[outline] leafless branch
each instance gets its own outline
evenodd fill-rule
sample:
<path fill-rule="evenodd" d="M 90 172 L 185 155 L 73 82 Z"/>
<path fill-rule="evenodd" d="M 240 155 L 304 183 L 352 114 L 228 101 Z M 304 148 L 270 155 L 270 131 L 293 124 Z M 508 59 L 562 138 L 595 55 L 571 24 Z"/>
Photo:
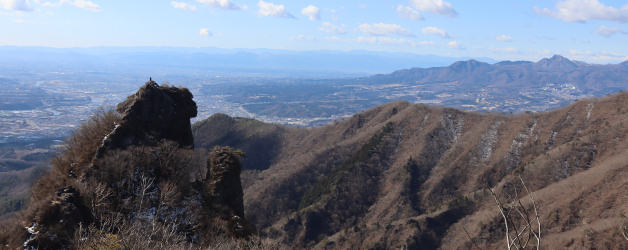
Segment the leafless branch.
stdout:
<path fill-rule="evenodd" d="M 140 198 L 139 211 L 143 211 L 142 210 L 144 198 L 146 194 L 152 187 L 154 180 L 154 178 L 151 178 L 146 176 L 142 174 L 140 178 Z"/>
<path fill-rule="evenodd" d="M 508 206 L 504 204 L 492 188 L 488 188 L 496 203 L 504 222 L 505 231 L 506 245 L 508 250 L 515 249 L 523 249 L 527 248 L 532 239 L 536 239 L 536 250 L 540 249 L 541 239 L 541 224 L 538 212 L 538 206 L 532 192 L 530 192 L 522 178 L 518 176 L 522 186 L 526 193 L 532 206 L 531 210 L 524 205 L 519 196 L 519 192 L 516 187 L 513 187 L 513 196 L 507 195 L 508 200 L 512 199 Z"/>

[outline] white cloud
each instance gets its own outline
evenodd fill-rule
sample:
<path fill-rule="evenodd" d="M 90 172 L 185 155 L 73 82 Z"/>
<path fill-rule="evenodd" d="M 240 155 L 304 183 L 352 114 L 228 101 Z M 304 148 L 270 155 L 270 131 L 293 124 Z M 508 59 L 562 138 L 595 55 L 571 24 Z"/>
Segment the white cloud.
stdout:
<path fill-rule="evenodd" d="M 61 0 L 55 3 L 51 2 L 44 2 L 43 5 L 47 7 L 54 7 L 64 5 L 68 5 L 87 10 L 95 12 L 99 12 L 102 11 L 101 7 L 97 4 L 91 1 L 83 0 Z"/>
<path fill-rule="evenodd" d="M 213 34 L 206 28 L 201 28 L 199 32 L 199 35 L 204 36 L 212 36 Z"/>
<path fill-rule="evenodd" d="M 510 42 L 512 41 L 512 37 L 511 37 L 507 35 L 501 34 L 503 35 L 500 35 L 495 38 L 497 41 L 506 42 Z"/>
<path fill-rule="evenodd" d="M 422 29 L 422 33 L 428 35 L 435 35 L 439 36 L 443 38 L 448 38 L 450 37 L 448 33 L 441 29 L 436 27 L 426 27 Z"/>
<path fill-rule="evenodd" d="M 377 37 L 359 37 L 356 39 L 358 42 L 371 43 L 376 43 L 377 41 Z"/>
<path fill-rule="evenodd" d="M 320 20 L 320 13 L 319 8 L 313 5 L 309 5 L 301 10 L 301 13 L 304 15 L 309 17 L 309 20 L 313 20 L 312 21 L 316 20 Z"/>
<path fill-rule="evenodd" d="M 355 41 L 362 43 L 378 44 L 387 45 L 405 45 L 415 47 L 431 45 L 435 44 L 431 41 L 415 41 L 403 38 L 380 37 L 358 37 Z"/>
<path fill-rule="evenodd" d="M 442 0 L 410 0 L 411 5 L 415 8 L 421 11 L 428 11 L 436 14 L 441 15 L 452 17 L 456 17 L 458 14 L 451 4 Z"/>
<path fill-rule="evenodd" d="M 358 29 L 362 32 L 369 35 L 380 36 L 392 35 L 405 36 L 413 36 L 413 33 L 399 25 L 395 24 L 376 23 L 372 24 L 365 24 L 367 23 L 359 25 Z"/>
<path fill-rule="evenodd" d="M 31 5 L 29 0 L 0 0 L 0 7 L 7 10 L 24 11 L 32 11 L 33 9 Z"/>
<path fill-rule="evenodd" d="M 235 4 L 229 0 L 195 0 L 198 2 L 203 4 L 207 4 L 215 8 L 219 8 L 223 9 L 234 10 L 247 9 L 247 7 L 246 6 L 242 6 Z"/>
<path fill-rule="evenodd" d="M 295 18 L 293 15 L 288 12 L 287 11 L 284 5 L 275 4 L 270 2 L 266 2 L 262 0 L 258 1 L 258 6 L 259 8 L 258 13 L 262 16 L 271 16 L 278 17 L 291 18 Z"/>
<path fill-rule="evenodd" d="M 336 36 L 332 36 L 323 38 L 325 40 L 336 42 L 340 42 L 344 41 L 343 39 Z"/>
<path fill-rule="evenodd" d="M 336 15 L 338 11 L 339 10 L 334 9 L 330 9 L 329 12 L 331 13 L 330 15 L 330 19 L 335 22 L 338 22 L 339 20 L 338 16 Z"/>
<path fill-rule="evenodd" d="M 563 54 L 567 56 L 571 59 L 585 61 L 603 63 L 616 63 L 628 60 L 628 56 L 624 54 L 608 51 L 592 51 L 588 50 L 586 51 L 571 50 L 567 51 L 562 51 L 558 54 Z M 550 55 L 546 55 L 547 58 Z"/>
<path fill-rule="evenodd" d="M 447 45 L 449 48 L 456 49 L 460 48 L 460 44 L 456 41 L 451 41 L 447 43 Z"/>
<path fill-rule="evenodd" d="M 416 10 L 413 8 L 408 6 L 398 5 L 397 9 L 396 7 L 397 12 L 400 17 L 415 20 L 422 20 L 424 19 L 420 13 Z"/>
<path fill-rule="evenodd" d="M 184 10 L 195 11 L 197 10 L 196 6 L 182 2 L 171 1 L 171 5 L 175 8 Z"/>
<path fill-rule="evenodd" d="M 535 12 L 546 15 L 569 22 L 584 22 L 590 20 L 605 20 L 623 23 L 628 22 L 628 4 L 618 8 L 611 6 L 604 5 L 597 0 L 564 0 L 556 4 L 556 9 L 552 10 L 545 8 L 541 9 L 535 8 Z"/>
<path fill-rule="evenodd" d="M 595 33 L 605 37 L 610 37 L 616 34 L 628 34 L 628 32 L 622 29 L 613 27 L 609 27 L 602 25 L 596 31 L 595 29 Z"/>
<path fill-rule="evenodd" d="M 319 29 L 320 30 L 328 33 L 341 34 L 346 34 L 347 32 L 345 29 L 344 25 L 340 26 L 336 25 L 333 24 L 325 21 Z"/>
<path fill-rule="evenodd" d="M 313 41 L 318 40 L 314 37 L 312 36 L 302 35 L 304 34 L 299 34 L 299 35 L 292 37 L 291 36 L 291 40 L 304 41 Z"/>

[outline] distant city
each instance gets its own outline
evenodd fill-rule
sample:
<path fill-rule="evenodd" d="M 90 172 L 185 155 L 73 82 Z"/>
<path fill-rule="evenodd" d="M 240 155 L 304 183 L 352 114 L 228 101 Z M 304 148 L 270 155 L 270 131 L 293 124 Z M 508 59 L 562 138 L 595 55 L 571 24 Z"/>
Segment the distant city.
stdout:
<path fill-rule="evenodd" d="M 215 113 L 222 113 L 234 116 L 258 119 L 262 121 L 303 127 L 318 126 L 336 120 L 348 117 L 353 114 L 384 103 L 400 100 L 431 105 L 440 105 L 476 111 L 510 112 L 541 111 L 565 104 L 577 99 L 593 96 L 569 83 L 545 83 L 542 88 L 530 88 L 507 96 L 499 95 L 499 90 L 488 88 L 480 88 L 473 91 L 457 89 L 456 82 L 440 84 L 437 88 L 427 85 L 411 85 L 399 83 L 367 84 L 352 84 L 350 79 L 334 80 L 306 80 L 259 78 L 219 78 L 203 81 L 180 80 L 171 83 L 189 88 L 195 96 L 199 111 L 196 120 L 204 119 Z M 0 79 L 0 84 L 7 87 L 0 89 L 0 94 L 4 107 L 0 112 L 0 143 L 35 140 L 45 138 L 61 138 L 66 136 L 99 109 L 111 109 L 134 91 L 144 82 L 138 78 L 136 82 L 115 81 L 105 82 L 84 82 L 64 78 L 56 80 L 20 83 Z M 19 102 L 22 106 L 16 107 Z"/>
<path fill-rule="evenodd" d="M 471 111 L 512 113 L 530 111 L 542 111 L 568 104 L 578 99 L 609 94 L 624 89 L 628 86 L 628 64 L 602 65 L 591 65 L 556 56 L 536 62 L 503 62 L 491 64 L 470 60 L 453 63 L 448 66 L 400 70 L 389 74 L 371 74 L 347 73 L 344 77 L 331 73 L 327 78 L 295 73 L 291 77 L 229 71 L 223 75 L 201 67 L 197 69 L 169 69 L 161 63 L 155 63 L 154 67 L 159 69 L 152 75 L 143 72 L 146 66 L 135 62 L 110 72 L 93 70 L 97 65 L 81 66 L 80 61 L 58 65 L 36 63 L 26 71 L 19 67 L 19 63 L 2 62 L 0 68 L 0 143 L 20 143 L 45 139 L 62 139 L 99 109 L 112 109 L 151 77 L 161 84 L 170 84 L 189 88 L 195 96 L 199 112 L 194 121 L 204 119 L 215 113 L 224 113 L 229 115 L 256 119 L 267 122 L 303 127 L 320 126 L 335 120 L 343 119 L 366 109 L 397 100 L 459 108 Z M 318 75 L 324 75 L 324 70 L 320 69 Z M 290 71 L 286 69 L 285 74 L 290 75 Z"/>

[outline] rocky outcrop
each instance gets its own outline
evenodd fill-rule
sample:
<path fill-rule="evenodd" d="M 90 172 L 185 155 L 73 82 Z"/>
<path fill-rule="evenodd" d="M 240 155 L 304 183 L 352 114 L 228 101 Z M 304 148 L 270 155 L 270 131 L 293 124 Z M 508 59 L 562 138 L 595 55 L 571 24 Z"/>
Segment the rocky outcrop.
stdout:
<path fill-rule="evenodd" d="M 153 146 L 158 144 L 162 140 L 169 140 L 177 143 L 184 148 L 193 148 L 193 138 L 191 130 L 190 118 L 196 117 L 197 113 L 197 108 L 196 103 L 192 100 L 193 96 L 188 89 L 168 86 L 160 86 L 155 82 L 151 80 L 138 90 L 135 94 L 130 96 L 123 102 L 118 105 L 116 110 L 122 117 L 119 123 L 115 127 L 113 131 L 103 139 L 102 145 L 98 149 L 95 158 L 101 158 L 105 152 L 110 149 L 124 149 L 131 145 L 138 145 Z"/>
<path fill-rule="evenodd" d="M 210 154 L 207 165 L 209 171 L 206 182 L 208 190 L 208 197 L 211 202 L 213 208 L 221 215 L 227 217 L 237 216 L 244 217 L 243 194 L 240 178 L 241 169 L 238 152 L 234 152 L 230 147 L 216 147 Z"/>
<path fill-rule="evenodd" d="M 215 147 L 210 154 L 207 164 L 208 170 L 207 178 L 204 183 L 206 198 L 209 202 L 209 208 L 211 211 L 212 215 L 228 221 L 230 230 L 234 234 L 238 236 L 245 236 L 251 233 L 252 230 L 250 225 L 244 218 L 243 190 L 241 184 L 240 177 L 241 169 L 240 158 L 244 154 L 238 150 L 234 151 L 229 147 Z"/>
<path fill-rule="evenodd" d="M 112 121 L 96 116 L 91 122 L 84 125 L 70 141 L 69 149 L 58 156 L 64 160 L 55 161 L 49 174 L 44 176 L 40 184 L 49 188 L 40 188 L 37 195 L 15 231 L 20 234 L 8 236 L 0 233 L 0 244 L 31 249 L 108 248 L 97 235 L 109 235 L 109 241 L 127 243 L 121 248 L 139 249 L 154 248 L 156 243 L 174 248 L 180 248 L 184 244 L 196 244 L 200 247 L 205 247 L 214 242 L 234 237 L 244 237 L 250 235 L 254 228 L 244 219 L 243 191 L 240 179 L 242 152 L 227 147 L 214 149 L 209 156 L 206 165 L 199 153 L 194 151 L 190 118 L 197 116 L 197 108 L 189 89 L 166 86 L 160 86 L 151 80 L 116 107 L 121 119 L 116 119 L 112 127 Z M 87 140 L 92 143 L 76 143 Z M 89 149 L 83 145 L 92 145 Z"/>
<path fill-rule="evenodd" d="M 83 204 L 78 190 L 70 186 L 57 191 L 54 197 L 45 205 L 39 210 L 30 226 L 26 228 L 28 237 L 24 244 L 24 249 L 36 249 L 40 248 L 51 249 L 66 249 L 71 244 L 70 240 L 73 239 L 75 230 L 80 224 L 87 225 L 93 220 L 92 216 L 88 208 Z"/>

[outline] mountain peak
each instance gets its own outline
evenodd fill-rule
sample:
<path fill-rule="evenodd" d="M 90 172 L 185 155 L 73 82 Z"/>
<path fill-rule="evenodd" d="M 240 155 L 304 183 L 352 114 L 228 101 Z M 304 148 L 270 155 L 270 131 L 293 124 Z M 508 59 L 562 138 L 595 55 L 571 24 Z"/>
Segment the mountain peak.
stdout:
<path fill-rule="evenodd" d="M 495 64 L 496 65 L 520 65 L 533 63 L 529 61 L 517 60 L 519 61 L 513 61 L 507 60 L 505 61 L 501 61 Z"/>
<path fill-rule="evenodd" d="M 578 67 L 578 64 L 572 61 L 567 58 L 560 55 L 555 55 L 550 58 L 545 58 L 540 60 L 535 64 L 543 68 L 545 68 L 555 70 L 567 70 L 572 69 Z"/>
<path fill-rule="evenodd" d="M 560 55 L 556 54 L 554 55 L 549 59 L 553 61 L 562 60 L 571 61 L 565 57 L 564 57 Z"/>
<path fill-rule="evenodd" d="M 472 71 L 480 67 L 490 66 L 490 64 L 471 59 L 472 60 L 462 61 L 458 61 L 450 65 L 449 68 L 450 68 L 456 71 Z"/>

